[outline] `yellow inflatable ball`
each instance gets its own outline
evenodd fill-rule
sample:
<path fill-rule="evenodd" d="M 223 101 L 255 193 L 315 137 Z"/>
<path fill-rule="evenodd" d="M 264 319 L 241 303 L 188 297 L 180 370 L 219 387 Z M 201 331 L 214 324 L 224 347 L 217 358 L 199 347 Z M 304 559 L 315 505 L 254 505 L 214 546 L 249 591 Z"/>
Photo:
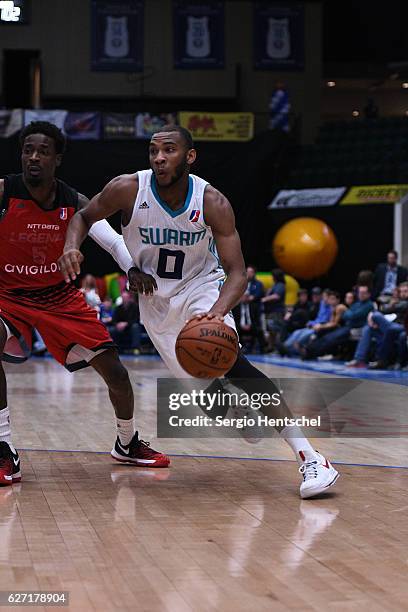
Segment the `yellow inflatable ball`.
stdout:
<path fill-rule="evenodd" d="M 279 229 L 273 240 L 273 256 L 279 267 L 285 272 L 301 279 L 309 280 L 326 274 L 333 264 L 336 258 L 338 250 L 337 240 L 333 231 L 326 223 L 319 219 L 306 217 L 301 217 L 288 222 Z"/>

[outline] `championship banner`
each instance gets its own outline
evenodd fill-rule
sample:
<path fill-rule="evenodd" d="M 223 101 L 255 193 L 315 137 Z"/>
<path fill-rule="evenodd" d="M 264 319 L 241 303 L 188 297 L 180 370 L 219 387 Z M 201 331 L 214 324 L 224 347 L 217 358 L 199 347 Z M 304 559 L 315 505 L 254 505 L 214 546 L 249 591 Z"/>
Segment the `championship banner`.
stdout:
<path fill-rule="evenodd" d="M 24 110 L 24 126 L 26 126 L 32 122 L 38 121 L 42 121 L 49 122 L 55 125 L 59 128 L 64 131 L 64 126 L 68 111 L 64 110 L 52 110 L 43 109 L 39 110 Z"/>
<path fill-rule="evenodd" d="M 280 190 L 268 207 L 268 209 L 303 208 L 310 207 L 322 207 L 333 206 L 337 204 L 346 191 L 346 187 L 338 187 L 334 188 L 321 188 L 311 189 L 289 190 Z"/>
<path fill-rule="evenodd" d="M 136 115 L 132 113 L 111 113 L 109 114 L 104 114 L 103 119 L 103 132 L 104 138 L 108 140 L 115 139 L 134 139 L 136 135 Z"/>
<path fill-rule="evenodd" d="M 153 134 L 159 129 L 165 125 L 171 125 L 176 124 L 176 115 L 172 113 L 165 113 L 158 115 L 153 115 L 149 113 L 138 113 L 136 116 L 136 123 L 135 132 L 136 138 L 145 139 L 150 139 Z"/>
<path fill-rule="evenodd" d="M 174 56 L 174 68 L 179 69 L 224 69 L 224 2 L 220 0 L 194 1 L 173 0 L 173 24 L 174 36 L 173 40 Z"/>
<path fill-rule="evenodd" d="M 97 140 L 100 138 L 101 128 L 101 114 L 97 112 L 68 112 L 65 122 L 64 127 L 67 138 L 78 140 Z"/>
<path fill-rule="evenodd" d="M 353 205 L 376 204 L 394 204 L 403 198 L 408 192 L 408 184 L 392 185 L 366 186 L 359 186 L 351 187 L 339 204 L 343 205 Z"/>
<path fill-rule="evenodd" d="M 253 38 L 254 68 L 257 69 L 281 71 L 286 70 L 302 70 L 304 66 L 304 9 L 302 5 L 290 3 L 283 5 L 262 1 L 254 3 L 253 26 Z"/>
<path fill-rule="evenodd" d="M 11 136 L 23 128 L 23 109 L 14 109 L 12 110 L 0 110 L 0 138 L 7 138 Z"/>
<path fill-rule="evenodd" d="M 91 69 L 95 71 L 134 72 L 143 70 L 144 21 L 144 5 L 143 0 L 130 0 L 118 2 L 114 0 L 92 0 L 91 7 Z"/>
<path fill-rule="evenodd" d="M 254 118 L 253 113 L 246 112 L 240 113 L 223 113 L 201 112 L 189 112 L 183 111 L 179 113 L 179 122 L 181 126 L 187 128 L 192 134 L 194 140 L 201 141 L 247 141 L 253 139 L 254 123 Z"/>

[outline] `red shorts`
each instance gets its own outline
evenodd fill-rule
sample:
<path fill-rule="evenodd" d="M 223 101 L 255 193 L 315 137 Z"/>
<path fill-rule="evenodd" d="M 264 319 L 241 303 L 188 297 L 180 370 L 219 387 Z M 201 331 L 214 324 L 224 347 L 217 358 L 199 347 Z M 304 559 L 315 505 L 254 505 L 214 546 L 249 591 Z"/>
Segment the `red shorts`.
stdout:
<path fill-rule="evenodd" d="M 12 335 L 7 341 L 3 355 L 4 361 L 19 362 L 26 360 L 30 354 L 32 342 L 32 331 L 35 327 L 42 337 L 49 351 L 57 361 L 64 365 L 71 371 L 86 367 L 90 359 L 101 350 L 115 346 L 105 326 L 98 320 L 96 311 L 87 305 L 82 293 L 70 285 L 65 288 L 61 284 L 57 291 L 52 292 L 53 287 L 46 290 L 34 290 L 30 292 L 16 291 L 0 292 L 0 317 L 7 325 Z"/>

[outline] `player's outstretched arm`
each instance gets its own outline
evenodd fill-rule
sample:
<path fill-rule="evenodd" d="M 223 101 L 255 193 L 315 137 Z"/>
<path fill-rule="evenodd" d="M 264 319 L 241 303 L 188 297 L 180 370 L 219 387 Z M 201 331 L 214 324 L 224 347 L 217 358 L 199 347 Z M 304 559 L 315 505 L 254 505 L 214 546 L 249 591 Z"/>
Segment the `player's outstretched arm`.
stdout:
<path fill-rule="evenodd" d="M 58 261 L 61 270 L 66 282 L 74 280 L 79 273 L 83 257 L 79 249 L 93 224 L 122 210 L 122 217 L 125 224 L 130 220 L 138 189 L 137 175 L 123 175 L 111 180 L 100 193 L 93 197 L 87 206 L 81 209 L 73 216 L 68 227 L 63 254 Z"/>
<path fill-rule="evenodd" d="M 109 223 L 104 219 L 103 219 L 94 223 L 89 230 L 89 236 L 101 247 L 110 254 L 122 270 L 127 274 L 129 270 L 134 264 L 131 256 L 124 242 L 123 236 L 117 233 Z M 78 206 L 81 210 L 89 205 L 89 199 L 85 196 L 79 193 Z"/>
<path fill-rule="evenodd" d="M 247 287 L 247 280 L 244 260 L 242 255 L 240 238 L 235 226 L 235 218 L 231 205 L 225 196 L 217 190 L 210 186 L 206 188 L 204 199 L 204 212 L 205 222 L 211 227 L 221 263 L 227 275 L 227 279 L 223 285 L 218 299 L 206 316 L 223 318 L 240 300 Z"/>

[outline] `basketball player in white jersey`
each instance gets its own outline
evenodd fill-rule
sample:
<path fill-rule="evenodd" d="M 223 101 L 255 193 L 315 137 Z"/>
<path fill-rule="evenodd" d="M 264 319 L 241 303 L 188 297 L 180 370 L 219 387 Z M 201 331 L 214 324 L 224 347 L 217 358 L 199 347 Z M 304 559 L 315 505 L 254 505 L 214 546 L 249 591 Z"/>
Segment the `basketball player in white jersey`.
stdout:
<path fill-rule="evenodd" d="M 69 225 L 64 251 L 59 263 L 66 282 L 74 281 L 79 272 L 83 257 L 79 249 L 93 223 L 121 210 L 123 238 L 135 264 L 128 273 L 131 290 L 138 291 L 141 317 L 149 335 L 170 371 L 177 377 L 185 377 L 186 373 L 177 362 L 175 351 L 176 338 L 186 321 L 197 316 L 223 320 L 232 327 L 236 328 L 230 311 L 239 301 L 247 286 L 246 272 L 232 207 L 225 196 L 201 178 L 190 174 L 190 169 L 197 156 L 189 131 L 179 126 L 165 126 L 152 136 L 149 147 L 151 169 L 115 178 L 98 194 L 93 198 L 88 206 L 74 215 Z M 294 450 L 303 478 L 299 492 L 303 499 L 323 493 L 336 482 L 338 473 L 328 460 L 314 450 L 299 428 L 289 426 L 280 430 L 280 434 Z M 247 392 L 276 391 L 275 385 L 240 353 L 236 362 L 226 376 Z"/>

